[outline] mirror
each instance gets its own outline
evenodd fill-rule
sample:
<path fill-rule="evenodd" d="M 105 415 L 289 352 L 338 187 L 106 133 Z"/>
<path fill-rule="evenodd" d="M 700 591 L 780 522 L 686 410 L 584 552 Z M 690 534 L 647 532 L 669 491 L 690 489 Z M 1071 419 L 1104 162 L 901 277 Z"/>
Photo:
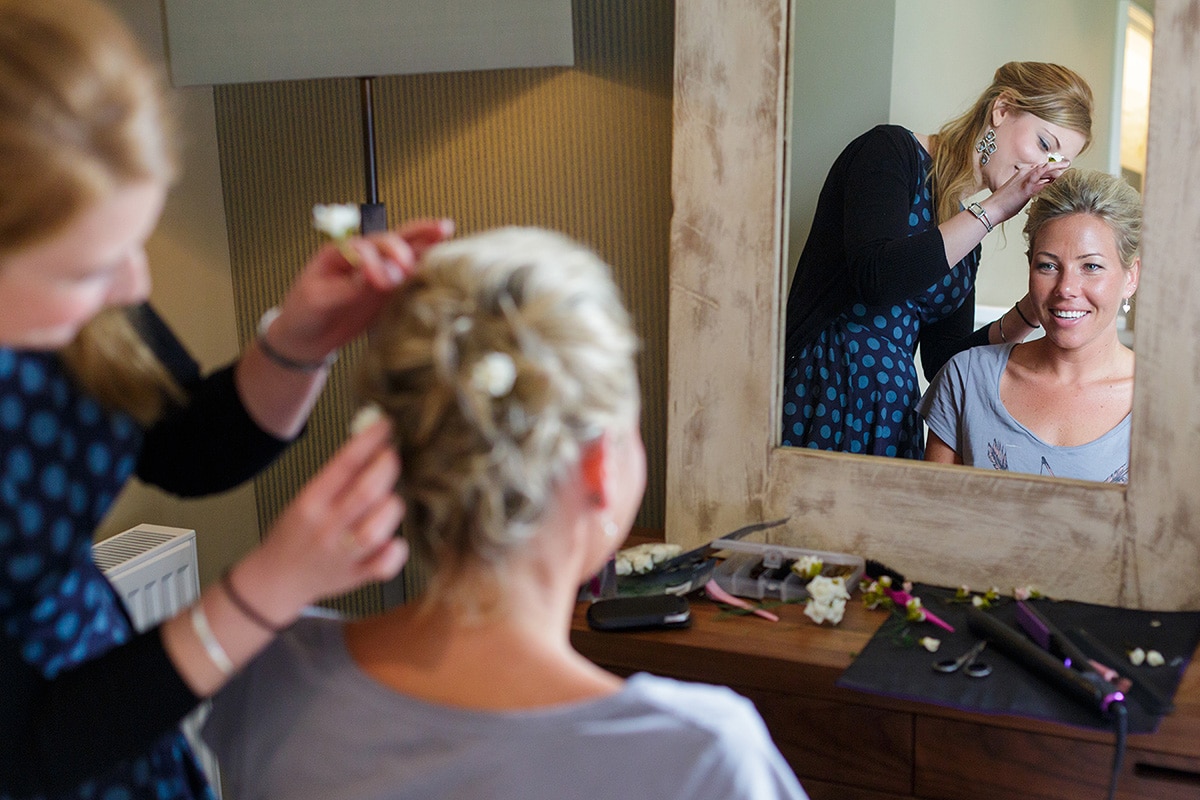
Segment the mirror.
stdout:
<path fill-rule="evenodd" d="M 1158 0 L 1155 6 L 1154 58 L 1145 200 L 1145 223 L 1130 482 L 1128 488 L 778 447 L 784 242 L 790 2 L 783 0 L 746 5 L 712 0 L 691 0 L 676 7 L 676 78 L 670 295 L 667 540 L 696 545 L 752 520 L 792 517 L 774 541 L 876 557 L 916 581 L 1010 588 L 1031 583 L 1053 597 L 1158 609 L 1200 609 L 1200 584 L 1193 575 L 1200 558 L 1200 492 L 1196 453 L 1200 446 L 1200 336 L 1177 320 L 1200 319 L 1200 273 L 1190 267 L 1200 232 L 1193 187 L 1200 186 L 1200 98 L 1190 81 L 1200 68 L 1200 51 L 1192 45 L 1200 27 L 1200 0 Z"/>
<path fill-rule="evenodd" d="M 785 287 L 790 285 L 827 172 L 844 145 L 876 124 L 887 121 L 929 135 L 973 104 L 999 64 L 1012 60 L 1054 61 L 1071 67 L 1089 82 L 1095 97 L 1092 145 L 1074 165 L 1126 176 L 1140 192 L 1144 168 L 1151 20 L 1147 12 L 1128 0 L 1111 0 L 1098 6 L 1091 0 L 1068 0 L 1052 4 L 1024 2 L 1005 5 L 1001 12 L 981 0 L 875 0 L 869 3 L 830 3 L 819 0 L 795 0 L 792 7 L 792 74 L 789 97 L 793 111 L 787 185 Z M 1026 293 L 1029 278 L 1022 213 L 984 239 L 976 289 L 975 329 L 991 323 Z M 1123 342 L 1132 347 L 1131 317 L 1118 313 L 1117 327 Z M 986 36 L 964 36 L 962 32 L 978 29 L 981 20 L 995 16 Z M 918 391 L 928 388 L 917 351 Z"/>

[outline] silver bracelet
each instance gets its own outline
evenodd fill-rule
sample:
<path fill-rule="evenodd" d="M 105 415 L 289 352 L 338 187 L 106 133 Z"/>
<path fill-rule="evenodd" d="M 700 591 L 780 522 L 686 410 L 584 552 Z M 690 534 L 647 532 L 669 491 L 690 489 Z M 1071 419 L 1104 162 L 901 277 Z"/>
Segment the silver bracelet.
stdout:
<path fill-rule="evenodd" d="M 1003 315 L 998 318 L 997 322 L 999 333 L 1002 343 L 1007 343 L 1007 339 L 1004 333 L 1003 328 Z"/>
<path fill-rule="evenodd" d="M 328 368 L 337 360 L 338 355 L 336 351 L 332 353 L 320 362 L 308 362 L 295 360 L 281 353 L 270 344 L 266 334 L 270 326 L 281 313 L 279 307 L 272 307 L 263 313 L 259 321 L 257 329 L 257 342 L 264 355 L 277 366 L 294 371 L 315 372 Z"/>
<path fill-rule="evenodd" d="M 193 630 L 210 660 L 223 676 L 229 677 L 234 672 L 234 665 L 226 652 L 212 631 L 201 601 L 197 601 L 191 608 L 190 619 Z"/>
<path fill-rule="evenodd" d="M 973 202 L 966 209 L 975 216 L 984 226 L 987 233 L 992 232 L 993 226 L 986 212 L 978 202 Z"/>

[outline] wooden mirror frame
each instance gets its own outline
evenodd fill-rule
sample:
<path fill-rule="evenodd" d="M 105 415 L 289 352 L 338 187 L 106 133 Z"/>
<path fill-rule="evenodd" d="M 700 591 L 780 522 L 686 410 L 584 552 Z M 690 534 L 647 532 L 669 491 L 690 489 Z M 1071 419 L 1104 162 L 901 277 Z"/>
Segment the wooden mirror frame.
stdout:
<path fill-rule="evenodd" d="M 789 0 L 689 0 L 677 4 L 671 246 L 666 538 L 672 542 L 696 545 L 750 521 L 790 516 L 790 523 L 772 541 L 874 557 L 914 579 L 942 585 L 1011 588 L 1031 584 L 1053 597 L 1161 610 L 1200 609 L 1200 270 L 1195 265 L 1200 243 L 1200 90 L 1192 77 L 1200 73 L 1200 0 L 1157 0 L 1156 17 L 1132 435 L 1130 483 L 1124 487 L 779 447 L 782 318 L 789 10 Z"/>

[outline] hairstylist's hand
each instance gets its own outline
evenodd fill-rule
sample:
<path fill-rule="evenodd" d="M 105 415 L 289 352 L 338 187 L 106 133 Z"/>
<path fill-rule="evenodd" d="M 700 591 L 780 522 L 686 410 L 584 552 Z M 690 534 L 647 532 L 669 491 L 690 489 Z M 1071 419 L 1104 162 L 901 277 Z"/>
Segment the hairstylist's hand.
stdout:
<path fill-rule="evenodd" d="M 1019 166 L 1012 176 L 989 197 L 988 212 L 994 225 L 1009 220 L 1023 209 L 1028 201 L 1071 166 L 1069 160 L 1055 163 L 1045 163 L 1029 166 Z"/>
<path fill-rule="evenodd" d="M 263 544 L 235 567 L 236 584 L 266 617 L 282 625 L 294 619 L 304 607 L 321 598 L 341 593 L 369 582 L 386 580 L 396 576 L 408 556 L 407 543 L 394 536 L 403 516 L 403 506 L 394 489 L 400 473 L 400 458 L 392 447 L 390 422 L 380 419 L 349 440 L 291 502 L 274 523 Z"/>
<path fill-rule="evenodd" d="M 348 240 L 345 245 L 353 254 L 353 264 L 338 246 L 331 243 L 320 249 L 306 266 L 280 305 L 280 316 L 271 324 L 271 342 L 279 350 L 295 360 L 317 363 L 364 332 L 373 321 L 390 293 L 410 275 L 422 253 L 431 246 L 453 235 L 454 225 L 450 219 L 411 220 L 397 229 Z"/>

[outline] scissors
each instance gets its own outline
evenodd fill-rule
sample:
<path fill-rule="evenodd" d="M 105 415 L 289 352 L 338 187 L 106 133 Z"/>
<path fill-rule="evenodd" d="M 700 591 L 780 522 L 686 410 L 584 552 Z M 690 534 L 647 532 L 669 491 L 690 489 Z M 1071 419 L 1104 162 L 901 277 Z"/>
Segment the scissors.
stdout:
<path fill-rule="evenodd" d="M 992 671 L 992 667 L 988 664 L 976 661 L 976 659 L 986 646 L 988 640 L 981 640 L 957 659 L 936 661 L 932 665 L 933 670 L 944 673 L 952 673 L 957 671 L 961 668 L 967 676 L 975 678 L 987 677 Z"/>

